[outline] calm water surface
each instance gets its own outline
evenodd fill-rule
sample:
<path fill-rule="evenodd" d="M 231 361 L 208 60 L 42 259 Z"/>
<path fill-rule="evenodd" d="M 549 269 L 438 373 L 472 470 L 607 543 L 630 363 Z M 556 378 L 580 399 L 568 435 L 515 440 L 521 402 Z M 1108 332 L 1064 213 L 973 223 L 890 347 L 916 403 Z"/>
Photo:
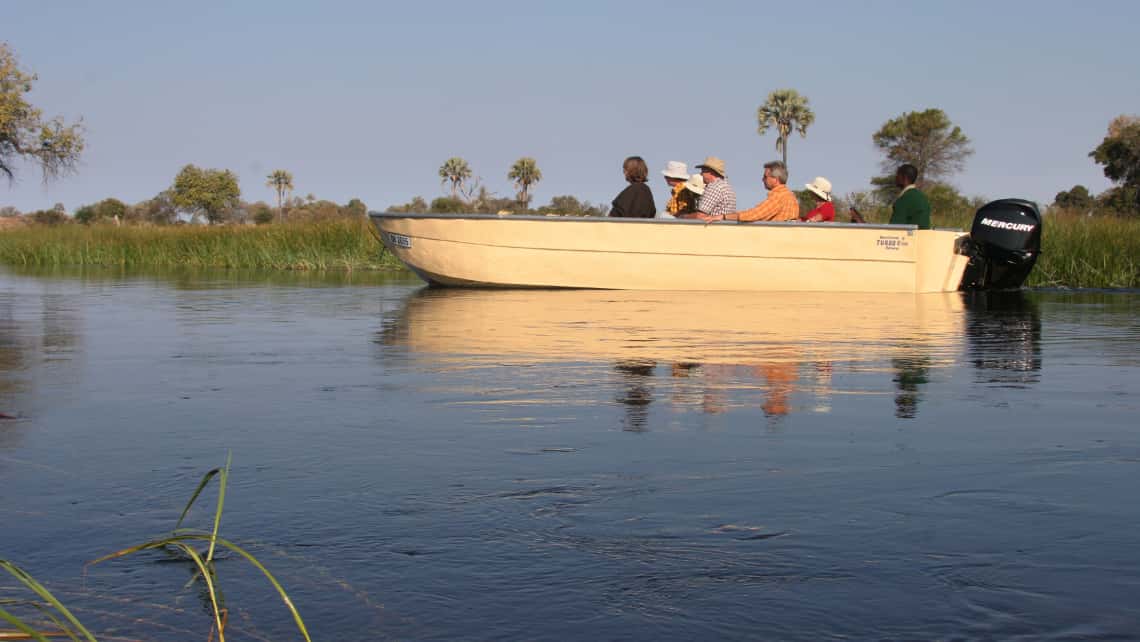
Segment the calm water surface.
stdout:
<path fill-rule="evenodd" d="M 418 282 L 373 276 L 48 274 L 0 271 L 0 414 L 0 494 L 0 556 L 16 561 L 44 581 L 105 639 L 205 639 L 211 623 L 185 565 L 155 553 L 84 568 L 86 561 L 168 531 L 203 473 L 234 455 L 222 533 L 247 545 L 283 580 L 317 639 L 561 640 L 764 639 L 1135 639 L 1140 636 L 1140 503 L 1134 499 L 1140 477 L 1140 293 L 1044 292 L 1002 297 L 426 290 Z M 287 614 L 268 586 L 240 558 L 219 563 L 233 640 L 298 639 Z M 212 507 L 206 502 L 190 516 L 195 525 L 208 525 Z M 18 595 L 14 582 L 0 577 L 0 599 Z"/>

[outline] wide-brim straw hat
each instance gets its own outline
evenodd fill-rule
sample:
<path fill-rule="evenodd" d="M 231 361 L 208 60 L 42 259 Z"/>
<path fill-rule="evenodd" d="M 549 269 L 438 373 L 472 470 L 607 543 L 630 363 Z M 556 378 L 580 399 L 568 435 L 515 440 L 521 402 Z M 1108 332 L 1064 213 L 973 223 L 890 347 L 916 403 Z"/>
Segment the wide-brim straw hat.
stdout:
<path fill-rule="evenodd" d="M 823 177 L 816 177 L 813 181 L 805 185 L 805 188 L 826 201 L 831 201 L 832 199 L 831 193 L 832 189 L 832 185 L 829 180 Z"/>
<path fill-rule="evenodd" d="M 677 161 L 668 161 L 662 173 L 665 177 L 683 180 L 687 180 L 689 176 L 686 163 Z"/>
<path fill-rule="evenodd" d="M 708 157 L 701 163 L 696 166 L 699 169 L 706 168 L 713 171 L 723 178 L 726 176 L 725 169 L 725 162 L 717 157 L 711 156 Z"/>
<path fill-rule="evenodd" d="M 694 174 L 685 181 L 685 188 L 698 195 L 703 195 L 705 189 L 705 185 L 703 179 L 700 174 Z"/>

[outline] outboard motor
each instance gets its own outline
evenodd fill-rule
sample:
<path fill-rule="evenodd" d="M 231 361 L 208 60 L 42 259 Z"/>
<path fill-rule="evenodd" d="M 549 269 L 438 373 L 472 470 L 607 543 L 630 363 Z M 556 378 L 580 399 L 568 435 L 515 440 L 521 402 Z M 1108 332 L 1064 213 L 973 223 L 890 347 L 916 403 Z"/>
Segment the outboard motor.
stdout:
<path fill-rule="evenodd" d="M 1018 288 L 1024 283 L 1035 263 L 1040 250 L 1042 227 L 1042 218 L 1035 203 L 1021 199 L 1003 199 L 988 203 L 977 211 L 968 237 L 963 237 L 960 252 L 970 257 L 960 288 L 965 290 Z"/>

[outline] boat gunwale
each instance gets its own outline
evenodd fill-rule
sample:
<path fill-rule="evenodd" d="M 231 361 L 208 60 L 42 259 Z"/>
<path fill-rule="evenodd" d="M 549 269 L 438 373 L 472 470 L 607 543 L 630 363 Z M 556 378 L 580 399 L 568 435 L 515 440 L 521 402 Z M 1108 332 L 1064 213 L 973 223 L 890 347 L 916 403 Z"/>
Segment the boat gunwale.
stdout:
<path fill-rule="evenodd" d="M 369 212 L 368 216 L 373 219 L 415 219 L 430 220 L 435 219 L 456 220 L 553 221 L 593 223 L 681 225 L 745 225 L 751 227 L 807 227 L 815 229 L 860 229 L 906 231 L 918 231 L 918 226 L 910 224 L 872 224 L 836 222 L 772 221 L 763 221 L 743 223 L 728 221 L 706 221 L 691 219 L 667 219 L 645 218 L 603 217 L 590 216 L 532 215 L 463 214 L 450 213 L 446 214 L 378 212 Z M 963 230 L 951 228 L 938 228 L 930 231 L 964 232 Z"/>

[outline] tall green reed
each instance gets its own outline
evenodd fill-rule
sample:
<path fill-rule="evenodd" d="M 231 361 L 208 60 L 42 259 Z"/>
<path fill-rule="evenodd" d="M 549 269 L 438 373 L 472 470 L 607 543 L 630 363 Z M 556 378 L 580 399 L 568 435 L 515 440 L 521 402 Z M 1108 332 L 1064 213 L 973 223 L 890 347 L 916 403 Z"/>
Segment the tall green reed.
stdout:
<path fill-rule="evenodd" d="M 89 563 L 93 565 L 150 550 L 161 550 L 175 555 L 192 565 L 196 572 L 190 582 L 202 581 L 213 618 L 210 639 L 216 634 L 219 642 L 224 642 L 227 611 L 220 593 L 215 558 L 216 550 L 221 547 L 239 555 L 260 571 L 282 599 L 300 633 L 307 642 L 311 642 L 307 628 L 298 610 L 280 582 L 253 554 L 231 541 L 219 536 L 220 527 L 232 458 L 228 454 L 225 466 L 208 471 L 199 482 L 170 534 L 105 555 Z M 0 618 L 15 627 L 15 632 L 0 631 L 0 639 L 32 639 L 46 642 L 49 637 L 67 637 L 76 641 L 97 642 L 95 638 L 61 602 L 27 572 L 7 560 L 0 559 L 0 567 L 16 578 L 19 583 L 37 596 L 40 600 L 16 600 L 0 601 Z M 211 528 L 207 531 L 181 527 L 194 504 L 215 477 L 218 481 L 218 493 Z M 50 621 L 56 630 L 48 631 L 5 609 L 5 605 L 23 606 L 35 610 Z"/>
<path fill-rule="evenodd" d="M 377 269 L 396 268 L 400 263 L 384 251 L 370 223 L 363 219 L 333 219 L 258 226 L 133 226 L 91 225 L 29 226 L 0 232 L 0 264 L 35 266 L 83 265 L 90 266 L 236 268 L 291 270 Z"/>

